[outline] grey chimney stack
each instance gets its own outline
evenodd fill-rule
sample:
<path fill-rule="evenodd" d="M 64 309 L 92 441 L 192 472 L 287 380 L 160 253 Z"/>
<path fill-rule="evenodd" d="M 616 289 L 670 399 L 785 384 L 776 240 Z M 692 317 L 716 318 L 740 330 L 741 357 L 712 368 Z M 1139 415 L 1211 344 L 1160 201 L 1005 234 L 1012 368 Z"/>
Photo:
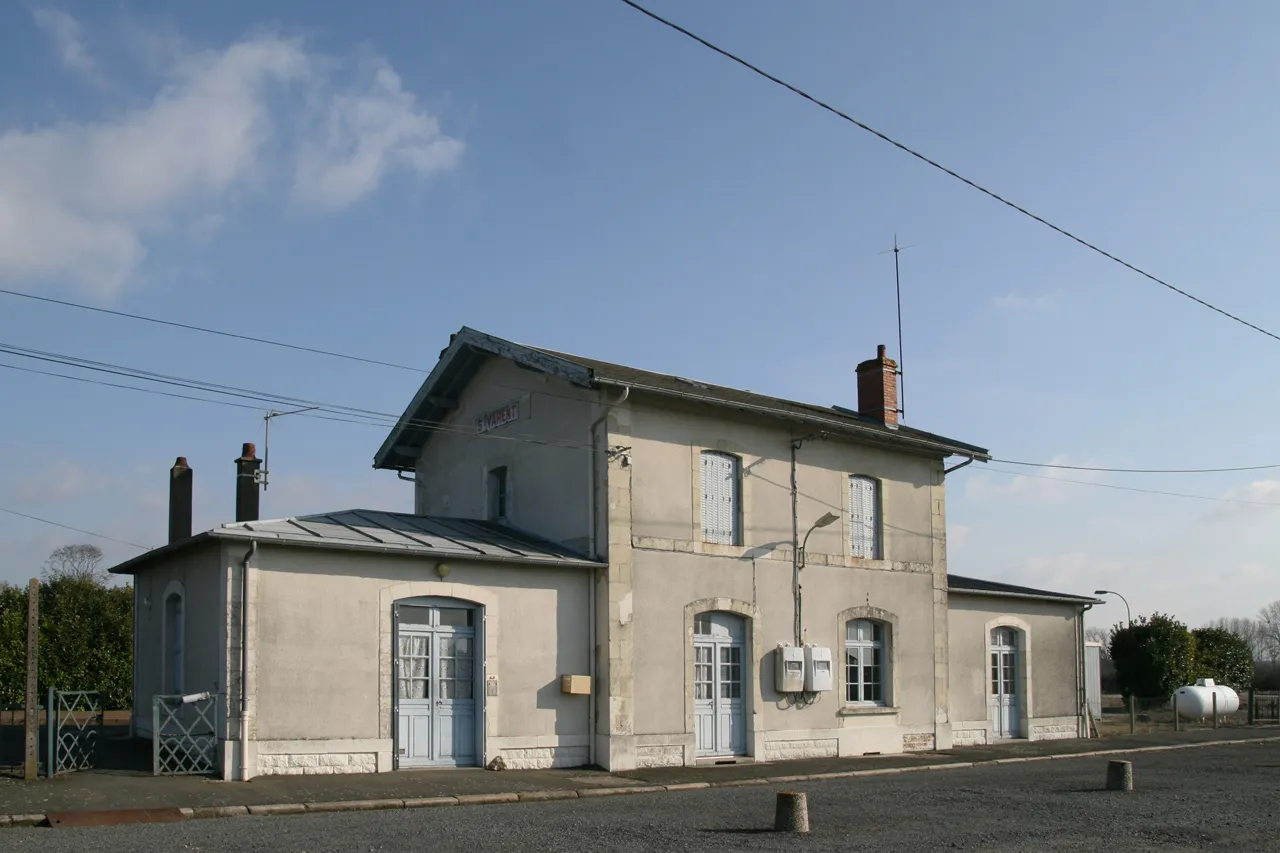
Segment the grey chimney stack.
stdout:
<path fill-rule="evenodd" d="M 188 465 L 186 457 L 178 457 L 170 472 L 169 509 L 169 526 L 168 543 L 174 543 L 191 537 L 193 520 L 193 471 Z"/>
<path fill-rule="evenodd" d="M 235 460 L 237 470 L 236 491 L 236 522 L 250 522 L 259 520 L 259 508 L 260 492 L 256 476 L 263 462 L 256 457 L 256 449 L 254 443 L 243 443 L 241 456 Z"/>

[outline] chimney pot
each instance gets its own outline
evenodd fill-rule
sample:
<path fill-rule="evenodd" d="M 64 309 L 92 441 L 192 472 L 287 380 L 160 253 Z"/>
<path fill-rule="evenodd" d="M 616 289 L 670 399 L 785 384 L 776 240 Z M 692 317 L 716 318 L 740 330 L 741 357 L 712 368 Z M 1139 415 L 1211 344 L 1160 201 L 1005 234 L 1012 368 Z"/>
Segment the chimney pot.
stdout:
<path fill-rule="evenodd" d="M 256 476 L 262 463 L 256 456 L 255 444 L 246 442 L 242 447 L 242 456 L 235 460 L 237 472 L 236 487 L 236 522 L 251 522 L 259 520 L 260 505 L 260 491 Z"/>
<path fill-rule="evenodd" d="M 167 542 L 172 543 L 191 537 L 192 533 L 193 471 L 188 465 L 186 457 L 178 457 L 170 472 L 169 533 Z"/>
<path fill-rule="evenodd" d="M 880 422 L 893 427 L 897 426 L 898 420 L 897 399 L 898 395 L 897 374 L 897 363 L 886 356 L 886 345 L 878 345 L 876 358 L 862 362 L 856 367 L 858 392 L 858 410 L 860 415 Z"/>

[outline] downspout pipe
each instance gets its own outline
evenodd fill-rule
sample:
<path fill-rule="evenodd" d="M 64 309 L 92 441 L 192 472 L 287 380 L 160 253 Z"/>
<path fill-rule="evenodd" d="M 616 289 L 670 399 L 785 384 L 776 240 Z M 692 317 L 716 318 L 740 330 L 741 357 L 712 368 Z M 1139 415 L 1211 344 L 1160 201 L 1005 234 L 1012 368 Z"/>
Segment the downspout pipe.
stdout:
<path fill-rule="evenodd" d="M 588 706 L 588 764 L 598 765 L 596 740 L 597 712 L 599 698 L 599 682 L 597 670 L 597 643 L 598 637 L 597 614 L 597 598 L 598 568 L 592 567 L 588 574 L 588 631 L 589 670 L 592 686 L 592 693 Z M 630 386 L 624 386 L 620 397 L 613 403 L 604 402 L 605 412 L 591 424 L 589 430 L 589 446 L 593 449 L 589 471 L 591 482 L 588 490 L 589 500 L 589 528 L 590 555 L 593 559 L 598 557 L 597 524 L 599 497 L 596 492 L 598 456 L 595 452 L 596 430 L 607 419 L 610 409 L 625 402 L 630 395 Z"/>
<path fill-rule="evenodd" d="M 1084 648 L 1084 613 L 1092 608 L 1093 604 L 1083 604 L 1078 610 L 1076 622 L 1076 660 L 1078 696 L 1080 704 L 1080 718 L 1084 729 L 1083 736 L 1086 738 L 1090 737 L 1088 702 Z"/>
<path fill-rule="evenodd" d="M 247 760 L 249 727 L 248 722 L 248 679 L 249 667 L 248 663 L 249 585 L 250 562 L 256 556 L 258 549 L 258 540 L 251 539 L 246 553 L 241 562 L 242 573 L 241 596 L 241 613 L 240 636 L 241 641 L 240 682 L 240 739 L 241 781 L 249 781 L 248 764 Z"/>

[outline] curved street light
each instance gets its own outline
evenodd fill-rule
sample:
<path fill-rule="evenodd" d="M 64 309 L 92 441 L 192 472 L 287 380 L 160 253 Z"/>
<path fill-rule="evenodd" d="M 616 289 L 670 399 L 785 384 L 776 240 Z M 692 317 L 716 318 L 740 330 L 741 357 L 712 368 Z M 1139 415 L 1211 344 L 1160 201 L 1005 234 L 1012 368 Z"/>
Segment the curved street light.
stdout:
<path fill-rule="evenodd" d="M 799 550 L 799 561 L 798 568 L 803 568 L 806 563 L 806 555 L 807 541 L 810 535 L 814 530 L 828 526 L 839 519 L 838 515 L 828 512 L 814 523 L 806 533 Z"/>
<path fill-rule="evenodd" d="M 1095 590 L 1094 595 L 1106 595 L 1108 594 L 1117 596 L 1124 602 L 1126 609 L 1128 627 L 1132 628 L 1132 619 L 1129 604 L 1123 595 L 1117 592 L 1108 590 Z"/>

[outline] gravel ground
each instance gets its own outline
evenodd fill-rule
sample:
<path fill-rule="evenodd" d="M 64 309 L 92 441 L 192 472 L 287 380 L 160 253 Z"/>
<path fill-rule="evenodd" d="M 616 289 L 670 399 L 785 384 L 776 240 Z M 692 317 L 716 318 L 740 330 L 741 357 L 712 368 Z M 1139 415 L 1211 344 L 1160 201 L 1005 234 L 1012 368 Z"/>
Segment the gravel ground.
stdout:
<path fill-rule="evenodd" d="M 806 837 L 770 833 L 775 785 L 526 804 L 262 818 L 239 818 L 78 830 L 0 829 L 0 849 L 46 853 L 65 851 L 308 851 L 509 851 L 770 850 L 911 851 L 949 849 L 986 851 L 1280 849 L 1280 744 L 1267 743 L 1132 755 L 1137 791 L 1127 794 L 1102 791 L 1107 758 L 1089 758 L 805 783 L 790 788 L 807 792 L 814 831 Z"/>

